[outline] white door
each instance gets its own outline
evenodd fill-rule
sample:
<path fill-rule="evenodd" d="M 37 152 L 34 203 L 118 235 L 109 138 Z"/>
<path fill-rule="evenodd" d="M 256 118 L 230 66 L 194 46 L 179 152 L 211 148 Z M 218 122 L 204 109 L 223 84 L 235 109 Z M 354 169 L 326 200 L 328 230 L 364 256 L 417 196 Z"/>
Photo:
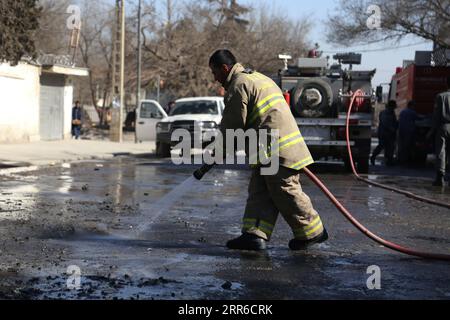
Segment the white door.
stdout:
<path fill-rule="evenodd" d="M 136 133 L 138 141 L 156 141 L 156 124 L 168 116 L 159 103 L 155 101 L 142 101 L 138 110 L 137 114 L 137 118 Z"/>

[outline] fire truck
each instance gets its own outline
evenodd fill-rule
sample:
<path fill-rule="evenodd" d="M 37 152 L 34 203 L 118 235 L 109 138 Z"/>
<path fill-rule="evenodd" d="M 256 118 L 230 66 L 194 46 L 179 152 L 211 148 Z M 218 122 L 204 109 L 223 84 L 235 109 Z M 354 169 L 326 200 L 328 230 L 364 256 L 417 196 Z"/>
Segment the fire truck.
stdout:
<path fill-rule="evenodd" d="M 414 150 L 412 153 L 414 157 L 413 161 L 417 164 L 425 164 L 428 154 L 434 152 L 434 139 L 430 140 L 425 139 L 427 134 L 431 128 L 435 100 L 437 95 L 447 90 L 447 79 L 450 75 L 450 66 L 432 66 L 431 52 L 421 51 L 417 51 L 415 61 L 405 61 L 403 67 L 398 67 L 390 82 L 389 100 L 396 100 L 398 108 L 397 114 L 407 107 L 409 101 L 414 101 L 415 105 L 414 109 L 420 117 L 416 124 Z"/>
<path fill-rule="evenodd" d="M 337 62 L 329 67 L 328 58 L 313 57 L 297 59 L 296 64 L 291 65 L 287 64 L 291 57 L 284 55 L 278 56 L 285 62 L 285 68 L 279 72 L 276 81 L 284 93 L 293 114 L 308 146 L 315 160 L 331 161 L 336 160 L 343 161 L 347 168 L 350 169 L 346 138 L 346 120 L 352 94 L 358 90 L 362 91 L 364 98 L 357 100 L 353 107 L 350 122 L 350 142 L 353 155 L 359 173 L 368 173 L 371 144 L 373 116 L 373 106 L 375 102 L 375 92 L 372 87 L 372 81 L 377 69 L 367 71 L 353 70 L 353 66 L 361 64 L 361 54 L 351 53 L 333 55 L 333 57 Z M 343 65 L 348 65 L 348 69 L 344 69 Z"/>

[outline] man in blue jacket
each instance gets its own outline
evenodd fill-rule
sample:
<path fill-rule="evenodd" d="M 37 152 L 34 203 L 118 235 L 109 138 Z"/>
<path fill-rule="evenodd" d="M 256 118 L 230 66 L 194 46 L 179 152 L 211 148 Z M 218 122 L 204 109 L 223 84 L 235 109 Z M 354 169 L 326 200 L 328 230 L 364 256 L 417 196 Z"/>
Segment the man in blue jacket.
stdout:
<path fill-rule="evenodd" d="M 385 110 L 380 113 L 379 119 L 378 136 L 379 140 L 379 144 L 374 151 L 371 157 L 371 161 L 372 165 L 375 165 L 375 159 L 384 149 L 385 153 L 386 165 L 390 166 L 394 164 L 394 154 L 396 142 L 396 135 L 398 127 L 398 123 L 395 112 L 397 105 L 395 101 L 391 100 L 388 103 Z"/>
<path fill-rule="evenodd" d="M 75 105 L 72 110 L 72 137 L 75 137 L 75 139 L 79 139 L 81 131 L 81 126 L 82 112 L 79 101 L 76 101 Z"/>
<path fill-rule="evenodd" d="M 415 105 L 415 101 L 410 101 L 405 109 L 400 112 L 399 119 L 399 130 L 398 153 L 398 160 L 400 164 L 408 164 L 412 159 L 414 148 L 414 140 L 416 132 L 416 121 L 420 118 L 414 109 Z"/>

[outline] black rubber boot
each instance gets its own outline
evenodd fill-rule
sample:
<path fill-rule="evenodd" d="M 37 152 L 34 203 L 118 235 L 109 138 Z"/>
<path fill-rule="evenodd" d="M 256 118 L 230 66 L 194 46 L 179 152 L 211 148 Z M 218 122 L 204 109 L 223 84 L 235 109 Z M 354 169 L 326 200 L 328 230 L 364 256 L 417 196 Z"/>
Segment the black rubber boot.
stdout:
<path fill-rule="evenodd" d="M 325 228 L 324 231 L 320 235 L 315 238 L 308 240 L 304 240 L 294 239 L 289 242 L 289 248 L 294 251 L 305 250 L 310 246 L 314 244 L 322 243 L 328 240 L 328 234 Z"/>
<path fill-rule="evenodd" d="M 258 251 L 265 250 L 266 248 L 266 241 L 263 239 L 256 236 L 256 235 L 244 233 L 239 237 L 235 239 L 228 241 L 226 245 L 228 249 L 239 250 Z"/>
<path fill-rule="evenodd" d="M 435 181 L 433 182 L 433 186 L 440 187 L 445 186 L 446 184 L 445 177 L 443 173 L 439 172 L 436 177 Z"/>

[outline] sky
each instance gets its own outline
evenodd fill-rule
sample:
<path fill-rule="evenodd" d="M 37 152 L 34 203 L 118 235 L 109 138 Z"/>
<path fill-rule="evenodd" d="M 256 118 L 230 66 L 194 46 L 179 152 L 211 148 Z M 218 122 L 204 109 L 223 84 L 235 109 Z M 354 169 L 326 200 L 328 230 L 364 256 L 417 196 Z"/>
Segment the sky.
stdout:
<path fill-rule="evenodd" d="M 399 44 L 384 43 L 353 47 L 339 47 L 326 42 L 325 26 L 327 17 L 335 11 L 339 2 L 338 0 L 274 0 L 270 2 L 266 1 L 270 9 L 272 6 L 275 11 L 285 13 L 289 18 L 294 20 L 303 17 L 308 17 L 314 22 L 311 33 L 307 38 L 313 43 L 319 43 L 324 55 L 332 56 L 336 52 L 350 52 L 350 51 L 362 53 L 362 64 L 354 69 L 366 70 L 377 69 L 373 84 L 376 85 L 390 82 L 391 78 L 395 71 L 395 68 L 403 66 L 403 60 L 414 60 L 415 51 L 428 51 L 432 50 L 433 46 L 432 42 L 416 37 L 412 36 L 405 39 Z M 252 4 L 257 7 L 263 0 L 240 0 L 244 4 Z M 374 52 L 360 52 L 366 50 L 383 50 Z M 416 44 L 412 46 L 409 45 Z"/>

